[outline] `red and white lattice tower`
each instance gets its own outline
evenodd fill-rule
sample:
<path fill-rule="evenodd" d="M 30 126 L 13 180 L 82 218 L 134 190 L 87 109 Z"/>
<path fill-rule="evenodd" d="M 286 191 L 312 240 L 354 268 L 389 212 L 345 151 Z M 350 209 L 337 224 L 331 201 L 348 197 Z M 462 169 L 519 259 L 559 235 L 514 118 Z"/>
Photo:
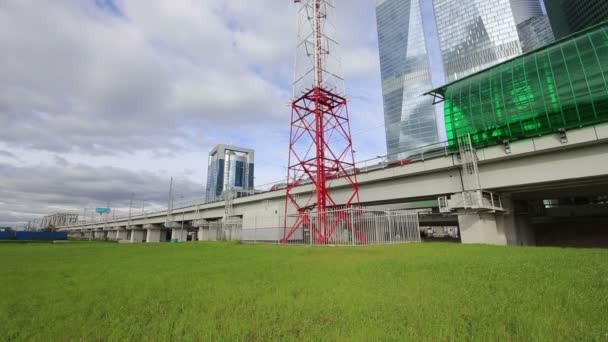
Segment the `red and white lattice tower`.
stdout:
<path fill-rule="evenodd" d="M 347 105 L 343 80 L 340 75 L 341 69 L 337 43 L 335 39 L 335 9 L 333 0 L 296 0 L 300 5 L 299 12 L 298 40 L 296 48 L 296 57 L 292 109 L 285 211 L 285 226 L 283 242 L 288 242 L 296 232 L 308 229 L 312 240 L 317 244 L 331 244 L 334 240 L 334 233 L 338 227 L 348 227 L 360 242 L 366 242 L 365 237 L 359 233 L 346 211 L 340 209 L 359 207 L 359 196 Z M 334 198 L 330 192 L 331 182 L 340 183 L 340 198 Z M 308 192 L 305 187 L 313 188 Z"/>

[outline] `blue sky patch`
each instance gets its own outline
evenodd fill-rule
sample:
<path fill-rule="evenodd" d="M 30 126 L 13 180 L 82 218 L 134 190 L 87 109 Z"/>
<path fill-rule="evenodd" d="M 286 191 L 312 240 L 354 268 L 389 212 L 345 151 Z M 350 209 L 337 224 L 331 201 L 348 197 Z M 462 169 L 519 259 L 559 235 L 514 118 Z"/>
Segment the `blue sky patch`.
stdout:
<path fill-rule="evenodd" d="M 120 17 L 124 17 L 123 13 L 113 0 L 95 0 L 95 5 L 99 8 L 116 16 Z"/>

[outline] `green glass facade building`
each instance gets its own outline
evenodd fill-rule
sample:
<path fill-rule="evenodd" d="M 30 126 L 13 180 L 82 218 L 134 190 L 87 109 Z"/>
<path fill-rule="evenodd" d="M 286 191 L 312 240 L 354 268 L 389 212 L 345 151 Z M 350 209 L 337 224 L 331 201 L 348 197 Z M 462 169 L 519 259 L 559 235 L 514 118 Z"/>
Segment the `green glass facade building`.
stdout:
<path fill-rule="evenodd" d="M 600 123 L 608 122 L 608 22 L 604 23 L 540 49 L 536 50 L 442 87 L 430 93 L 443 99 L 447 135 L 450 147 L 457 148 L 457 138 L 470 133 L 473 144 L 478 148 L 554 133 L 562 129 L 571 129 Z"/>

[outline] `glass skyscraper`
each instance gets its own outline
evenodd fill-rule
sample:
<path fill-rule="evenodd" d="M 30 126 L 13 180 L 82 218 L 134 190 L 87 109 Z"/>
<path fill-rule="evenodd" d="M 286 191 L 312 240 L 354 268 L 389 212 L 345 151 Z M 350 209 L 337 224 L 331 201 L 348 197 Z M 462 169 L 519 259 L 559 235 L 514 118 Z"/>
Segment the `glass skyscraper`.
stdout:
<path fill-rule="evenodd" d="M 555 41 L 555 39 L 548 16 L 535 16 L 517 25 L 523 53 L 526 53 L 535 50 Z"/>
<path fill-rule="evenodd" d="M 446 139 L 443 112 L 437 113 L 431 98 L 422 95 L 430 90 L 522 54 L 522 41 L 526 40 L 536 48 L 541 44 L 549 43 L 552 39 L 534 40 L 529 35 L 540 23 L 529 19 L 543 16 L 540 0 L 377 0 L 376 7 L 385 116 L 387 147 L 390 159 L 406 158 Z"/>
<path fill-rule="evenodd" d="M 433 87 L 430 67 L 424 33 L 421 11 L 418 0 L 386 0 L 377 2 L 377 13 L 381 71 L 385 116 L 385 127 L 388 151 L 391 159 L 397 159 L 401 152 L 437 142 L 439 138 L 434 105 L 430 97 L 421 95 Z"/>
<path fill-rule="evenodd" d="M 608 0 L 546 0 L 545 3 L 547 11 L 555 36 L 559 39 L 605 21 L 608 21 Z"/>
<path fill-rule="evenodd" d="M 223 194 L 228 191 L 236 192 L 234 197 L 240 197 L 254 188 L 254 150 L 228 145 L 218 145 L 213 148 L 209 154 L 209 159 L 207 180 L 206 193 L 206 201 L 210 202 L 224 199 Z"/>

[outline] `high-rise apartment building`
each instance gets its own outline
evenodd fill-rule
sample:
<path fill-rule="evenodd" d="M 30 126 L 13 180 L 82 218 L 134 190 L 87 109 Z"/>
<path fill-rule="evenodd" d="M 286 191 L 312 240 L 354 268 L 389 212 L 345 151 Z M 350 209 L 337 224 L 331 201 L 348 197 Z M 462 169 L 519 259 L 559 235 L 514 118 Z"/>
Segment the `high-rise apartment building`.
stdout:
<path fill-rule="evenodd" d="M 555 37 L 559 39 L 605 21 L 608 21 L 608 0 L 545 0 L 545 5 Z"/>
<path fill-rule="evenodd" d="M 240 197 L 254 188 L 254 150 L 235 146 L 219 144 L 209 152 L 209 159 L 207 180 L 206 193 L 206 200 L 210 202 L 224 199 L 224 193 L 229 192 L 235 192 L 233 197 Z"/>
<path fill-rule="evenodd" d="M 422 95 L 427 91 L 517 56 L 528 50 L 536 48 L 553 40 L 552 35 L 545 35 L 541 38 L 534 37 L 534 32 L 547 32 L 548 23 L 542 19 L 543 13 L 539 0 L 377 0 L 376 4 L 387 144 L 390 159 L 404 158 L 445 140 L 445 130 L 442 110 L 434 107 L 431 99 Z"/>

